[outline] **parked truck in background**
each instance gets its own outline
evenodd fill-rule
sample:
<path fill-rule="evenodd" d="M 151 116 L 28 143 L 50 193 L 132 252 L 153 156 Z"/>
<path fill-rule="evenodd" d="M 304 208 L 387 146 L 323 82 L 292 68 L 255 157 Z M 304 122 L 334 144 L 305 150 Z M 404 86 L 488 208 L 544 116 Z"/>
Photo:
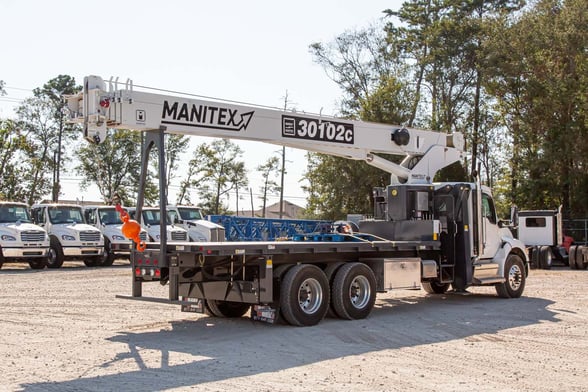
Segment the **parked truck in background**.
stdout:
<path fill-rule="evenodd" d="M 430 294 L 443 294 L 451 289 L 461 293 L 473 286 L 493 286 L 501 298 L 519 298 L 523 293 L 528 273 L 528 261 L 523 243 L 513 237 L 508 228 L 499 225 L 490 189 L 477 182 L 432 183 L 437 171 L 463 158 L 464 140 L 462 133 L 451 134 L 302 113 L 297 113 L 256 106 L 135 90 L 131 82 L 106 84 L 99 76 L 85 77 L 82 93 L 66 97 L 71 121 L 81 124 L 87 141 L 98 143 L 104 140 L 107 128 L 145 131 L 137 206 L 142 206 L 148 168 L 146 163 L 153 147 L 157 147 L 159 154 L 160 210 L 164 215 L 166 205 L 165 133 L 260 141 L 363 161 L 391 174 L 391 185 L 374 190 L 375 218 L 359 221 L 359 233 L 321 233 L 300 236 L 290 241 L 218 242 L 194 243 L 170 240 L 162 227 L 159 243 L 148 243 L 145 252 L 132 251 L 132 299 L 162 302 L 162 298 L 150 298 L 142 296 L 142 285 L 154 282 L 169 284 L 168 303 L 180 304 L 183 311 L 205 311 L 217 317 L 239 317 L 250 311 L 254 319 L 273 322 L 281 318 L 292 325 L 307 326 L 318 324 L 329 311 L 341 319 L 363 319 L 373 310 L 377 291 L 424 288 Z M 391 154 L 405 157 L 400 164 L 387 158 Z"/>
<path fill-rule="evenodd" d="M 0 269 L 4 263 L 13 262 L 27 262 L 32 269 L 41 269 L 45 268 L 49 254 L 49 237 L 46 231 L 41 227 L 32 223 L 27 205 L 23 203 L 0 201 Z"/>
<path fill-rule="evenodd" d="M 204 217 L 200 208 L 195 206 L 185 206 L 169 205 L 167 207 L 167 211 L 173 224 L 181 227 L 188 232 L 189 240 L 193 242 L 221 242 L 225 240 L 225 230 L 223 226 L 204 219 Z"/>
<path fill-rule="evenodd" d="M 47 268 L 60 268 L 66 260 L 82 260 L 86 266 L 99 266 L 102 262 L 104 247 L 104 241 L 100 230 L 86 223 L 81 206 L 72 204 L 37 204 L 32 206 L 31 213 L 34 223 L 46 230 L 50 239 L 49 257 L 47 263 Z"/>
<path fill-rule="evenodd" d="M 132 247 L 132 241 L 124 237 L 122 233 L 122 222 L 119 215 L 114 206 L 102 205 L 98 206 L 84 206 L 83 211 L 86 222 L 101 231 L 104 241 L 104 251 L 101 266 L 111 266 L 116 258 L 124 258 L 129 259 Z M 147 231 L 141 227 L 140 238 L 145 241 L 147 240 Z"/>
<path fill-rule="evenodd" d="M 561 205 L 558 209 L 552 210 L 518 210 L 515 206 L 511 213 L 511 226 L 517 237 L 520 240 L 526 245 L 531 266 L 542 269 L 551 269 L 554 260 L 568 266 L 570 262 L 569 256 L 573 242 L 573 238 L 565 235 L 563 228 Z"/>
<path fill-rule="evenodd" d="M 141 213 L 141 217 L 140 221 L 143 228 L 147 231 L 148 241 L 155 242 L 159 242 L 162 230 L 160 225 L 161 221 L 161 210 L 157 207 L 143 207 Z M 169 239 L 175 241 L 189 241 L 188 236 L 188 232 L 184 229 L 174 224 L 166 212 L 164 215 L 164 222 L 166 222 L 166 226 L 164 231 Z M 137 210 L 134 206 L 127 209 L 132 219 L 138 219 L 135 215 Z"/>

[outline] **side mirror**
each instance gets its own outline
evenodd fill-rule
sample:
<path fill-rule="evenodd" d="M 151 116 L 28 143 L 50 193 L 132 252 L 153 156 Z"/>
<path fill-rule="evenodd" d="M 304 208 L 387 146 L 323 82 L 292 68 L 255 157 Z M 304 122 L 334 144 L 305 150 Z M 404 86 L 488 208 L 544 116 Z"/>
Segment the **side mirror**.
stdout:
<path fill-rule="evenodd" d="M 510 216 L 510 221 L 511 221 L 513 226 L 516 227 L 518 226 L 518 207 L 515 205 L 511 207 Z"/>

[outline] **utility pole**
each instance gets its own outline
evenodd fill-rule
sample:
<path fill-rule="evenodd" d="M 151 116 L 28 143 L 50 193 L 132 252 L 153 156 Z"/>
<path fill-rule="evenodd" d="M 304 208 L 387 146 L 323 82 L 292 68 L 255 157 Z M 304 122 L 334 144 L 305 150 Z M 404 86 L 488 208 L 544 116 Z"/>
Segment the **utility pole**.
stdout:
<path fill-rule="evenodd" d="M 282 146 L 282 164 L 281 171 L 280 192 L 280 196 L 279 205 L 280 203 L 279 212 L 279 218 L 282 219 L 283 217 L 283 207 L 284 199 L 283 201 L 284 193 L 284 188 L 285 166 L 285 146 Z M 284 98 L 284 111 L 287 111 L 288 107 L 288 92 L 286 89 L 286 94 Z"/>

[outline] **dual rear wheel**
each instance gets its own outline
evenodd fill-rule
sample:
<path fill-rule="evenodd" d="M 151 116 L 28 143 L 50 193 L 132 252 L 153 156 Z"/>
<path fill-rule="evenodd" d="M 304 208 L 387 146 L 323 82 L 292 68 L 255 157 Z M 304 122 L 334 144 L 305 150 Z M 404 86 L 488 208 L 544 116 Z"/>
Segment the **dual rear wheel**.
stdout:
<path fill-rule="evenodd" d="M 366 265 L 362 263 L 340 264 L 328 267 L 324 271 L 314 265 L 300 264 L 292 267 L 284 274 L 280 287 L 280 310 L 285 320 L 292 325 L 299 326 L 309 326 L 318 324 L 330 311 L 334 315 L 344 319 L 363 319 L 369 315 L 375 303 L 376 291 L 376 280 L 372 270 Z"/>

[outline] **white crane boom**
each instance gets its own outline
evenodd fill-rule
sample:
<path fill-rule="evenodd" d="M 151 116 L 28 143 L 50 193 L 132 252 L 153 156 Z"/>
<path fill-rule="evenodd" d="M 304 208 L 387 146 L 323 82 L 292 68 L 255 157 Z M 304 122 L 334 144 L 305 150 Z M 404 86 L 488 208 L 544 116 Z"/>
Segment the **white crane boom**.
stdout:
<path fill-rule="evenodd" d="M 83 123 L 85 137 L 95 143 L 103 142 L 107 128 L 126 129 L 141 131 L 165 128 L 168 133 L 259 141 L 363 161 L 392 174 L 393 182 L 430 183 L 437 171 L 461 159 L 464 146 L 464 139 L 461 133 L 447 134 L 398 126 L 349 120 L 326 116 L 284 111 L 255 106 L 138 91 L 133 88 L 132 82 L 128 81 L 119 89 L 119 83 L 110 82 L 108 90 L 103 79 L 97 76 L 89 76 L 84 79 L 83 92 L 67 97 L 71 122 Z M 400 165 L 375 154 L 387 154 L 406 156 Z"/>

